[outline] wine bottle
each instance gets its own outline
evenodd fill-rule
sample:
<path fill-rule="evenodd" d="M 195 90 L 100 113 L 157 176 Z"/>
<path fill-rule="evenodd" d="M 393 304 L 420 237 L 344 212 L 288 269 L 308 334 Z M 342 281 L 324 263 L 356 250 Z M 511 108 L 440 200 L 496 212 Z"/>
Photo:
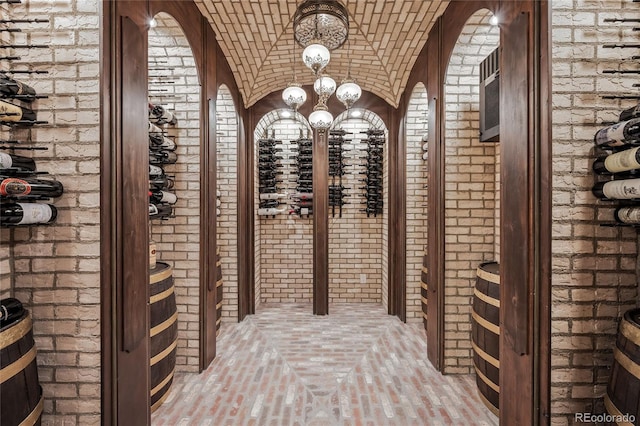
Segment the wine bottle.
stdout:
<path fill-rule="evenodd" d="M 177 198 L 176 194 L 169 192 L 161 190 L 151 190 L 149 192 L 150 202 L 154 204 L 166 203 L 169 204 L 174 204 L 177 202 Z"/>
<path fill-rule="evenodd" d="M 35 161 L 31 158 L 26 157 L 22 156 L 4 153 L 0 152 L 0 169 L 15 169 L 27 171 L 36 171 L 36 166 Z"/>
<path fill-rule="evenodd" d="M 148 125 L 148 132 L 154 134 L 162 134 L 163 132 L 163 130 L 162 129 L 151 122 L 149 122 Z"/>
<path fill-rule="evenodd" d="M 0 225 L 8 226 L 9 225 L 23 225 L 42 224 L 54 222 L 57 216 L 57 210 L 54 205 L 41 203 L 21 203 L 3 202 L 0 206 Z"/>
<path fill-rule="evenodd" d="M 6 298 L 1 300 L 0 301 L 0 328 L 4 328 L 6 326 L 11 324 L 23 316 L 24 310 L 22 303 L 18 299 L 12 298 Z"/>
<path fill-rule="evenodd" d="M 640 117 L 640 103 L 638 103 L 638 104 L 632 107 L 626 109 L 621 112 L 619 116 L 619 121 L 626 121 L 631 119 Z"/>
<path fill-rule="evenodd" d="M 273 200 L 281 198 L 283 198 L 287 195 L 286 194 L 274 193 L 270 193 L 266 194 L 260 194 L 259 199 L 262 200 Z"/>
<path fill-rule="evenodd" d="M 149 102 L 149 119 L 152 123 L 157 124 L 168 124 L 173 125 L 177 124 L 177 119 L 173 113 L 165 108 L 159 105 L 154 105 Z"/>
<path fill-rule="evenodd" d="M 309 192 L 304 193 L 302 192 L 299 192 L 291 194 L 291 198 L 303 200 L 308 199 L 312 199 L 313 197 L 313 193 Z"/>
<path fill-rule="evenodd" d="M 294 206 L 290 211 L 289 209 L 289 214 L 296 214 L 300 216 L 303 216 L 312 214 L 313 212 L 312 208 Z"/>
<path fill-rule="evenodd" d="M 282 209 L 270 208 L 259 208 L 258 211 L 258 215 L 265 216 L 274 216 L 278 214 L 282 213 L 286 210 Z"/>
<path fill-rule="evenodd" d="M 309 208 L 313 207 L 313 200 L 299 200 L 295 202 L 297 206 L 303 208 L 301 207 Z"/>
<path fill-rule="evenodd" d="M 624 145 L 626 143 L 636 141 L 640 139 L 640 118 L 635 118 L 630 120 L 624 121 L 604 128 L 597 131 L 594 137 L 595 144 L 599 146 L 605 146 L 612 147 Z"/>
<path fill-rule="evenodd" d="M 156 189 L 171 189 L 174 187 L 175 183 L 174 179 L 170 178 L 165 175 L 159 175 L 153 177 L 149 179 L 149 184 L 151 188 Z"/>
<path fill-rule="evenodd" d="M 261 202 L 260 200 L 259 207 L 262 208 L 274 208 L 280 205 L 280 202 L 277 200 L 262 200 Z"/>
<path fill-rule="evenodd" d="M 172 206 L 168 204 L 149 204 L 149 219 L 159 219 L 171 216 L 172 212 Z"/>
<path fill-rule="evenodd" d="M 149 175 L 152 176 L 159 176 L 164 175 L 164 170 L 159 166 L 150 164 L 149 167 Z"/>
<path fill-rule="evenodd" d="M 149 160 L 150 164 L 154 165 L 163 164 L 173 164 L 177 162 L 177 155 L 175 152 L 160 150 L 162 151 L 149 151 Z"/>
<path fill-rule="evenodd" d="M 0 122 L 19 122 L 25 124 L 29 122 L 33 122 L 37 121 L 36 112 L 30 109 L 1 100 L 0 101 Z"/>
<path fill-rule="evenodd" d="M 595 173 L 602 174 L 608 174 L 619 173 L 640 168 L 640 147 L 630 149 L 620 152 L 596 159 L 592 166 Z"/>
<path fill-rule="evenodd" d="M 640 178 L 634 179 L 626 179 L 603 182 L 599 182 L 595 184 L 592 190 L 593 194 L 598 198 L 603 199 L 633 199 L 640 198 Z"/>
<path fill-rule="evenodd" d="M 176 145 L 174 141 L 169 138 L 163 136 L 159 134 L 153 134 L 149 133 L 149 142 L 150 140 L 149 148 L 153 150 L 158 150 L 162 149 L 170 151 L 176 151 Z"/>
<path fill-rule="evenodd" d="M 617 222 L 621 223 L 630 224 L 640 224 L 640 207 L 618 207 L 614 212 L 614 218 Z"/>
<path fill-rule="evenodd" d="M 22 101 L 30 103 L 36 98 L 36 91 L 31 87 L 14 79 L 7 76 L 6 74 L 0 73 L 0 97 L 9 98 L 16 98 Z"/>
<path fill-rule="evenodd" d="M 63 187 L 62 183 L 55 180 L 47 180 L 28 177 L 20 178 L 15 178 L 3 176 L 0 176 L 0 196 L 17 197 L 31 195 L 33 196 L 58 197 L 62 195 L 63 191 Z"/>

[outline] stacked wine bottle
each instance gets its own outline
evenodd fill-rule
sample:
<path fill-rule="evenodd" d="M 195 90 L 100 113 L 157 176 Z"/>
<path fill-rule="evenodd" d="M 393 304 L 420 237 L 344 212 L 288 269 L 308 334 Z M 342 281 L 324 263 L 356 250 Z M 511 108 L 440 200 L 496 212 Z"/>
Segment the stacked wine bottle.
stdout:
<path fill-rule="evenodd" d="M 384 130 L 370 129 L 363 133 L 367 134 L 367 138 L 363 141 L 366 143 L 366 158 L 365 171 L 360 173 L 365 174 L 365 178 L 360 180 L 364 183 L 363 189 L 365 199 L 362 203 L 367 207 L 363 210 L 369 218 L 372 214 L 374 217 L 383 212 L 383 149 L 385 141 Z"/>
<path fill-rule="evenodd" d="M 619 122 L 599 130 L 594 137 L 597 152 L 604 154 L 598 157 L 593 164 L 593 170 L 598 176 L 610 178 L 596 182 L 592 190 L 594 195 L 600 199 L 617 201 L 618 205 L 613 214 L 613 219 L 616 223 L 640 226 L 640 104 L 620 112 Z"/>
<path fill-rule="evenodd" d="M 329 177 L 331 181 L 328 194 L 328 204 L 331 209 L 332 217 L 338 216 L 342 218 L 342 209 L 345 204 L 348 204 L 345 199 L 349 196 L 345 191 L 347 189 L 343 184 L 343 177 L 346 173 L 346 169 L 348 166 L 345 161 L 346 160 L 344 154 L 347 150 L 344 149 L 344 144 L 351 142 L 351 139 L 345 139 L 346 131 L 341 129 L 337 130 L 331 130 L 329 134 L 328 144 L 329 156 Z"/>
<path fill-rule="evenodd" d="M 63 194 L 63 187 L 62 183 L 50 177 L 47 172 L 37 170 L 35 159 L 16 153 L 48 149 L 45 147 L 27 146 L 20 140 L 12 136 L 22 128 L 27 128 L 30 136 L 30 128 L 37 124 L 44 124 L 48 122 L 37 120 L 36 111 L 33 107 L 35 99 L 47 98 L 47 96 L 37 94 L 34 88 L 14 78 L 14 74 L 22 74 L 45 73 L 26 70 L 0 71 L 0 123 L 9 135 L 9 139 L 3 139 L 0 148 L 0 226 L 7 227 L 25 225 L 40 225 L 55 222 L 58 213 L 56 207 L 49 202 Z M 13 21 L 3 21 L 3 24 L 29 22 L 34 20 L 15 20 Z M 12 56 L 0 58 L 4 60 L 19 60 L 19 57 Z M 26 46 L 13 46 L 13 48 L 30 48 Z M 40 22 L 49 22 L 46 20 L 36 20 Z M 36 201 L 47 201 L 42 204 Z"/>
<path fill-rule="evenodd" d="M 175 177 L 166 173 L 165 169 L 167 165 L 175 164 L 177 160 L 176 147 L 175 141 L 169 135 L 166 126 L 173 126 L 177 125 L 177 119 L 173 113 L 162 106 L 149 103 L 149 122 L 148 126 L 149 134 L 149 219 L 167 219 L 173 216 L 173 207 L 177 201 L 177 196 L 173 191 L 175 184 Z"/>
<path fill-rule="evenodd" d="M 286 210 L 278 208 L 284 195 L 280 193 L 280 185 L 283 181 L 281 178 L 283 166 L 281 162 L 283 158 L 279 153 L 283 152 L 283 148 L 277 146 L 282 144 L 282 141 L 276 139 L 273 131 L 270 138 L 266 137 L 259 140 L 258 145 L 259 200 L 259 205 L 258 214 L 262 216 L 270 216 L 274 217 L 278 214 L 282 213 Z"/>
<path fill-rule="evenodd" d="M 297 177 L 293 182 L 296 184 L 295 191 L 291 196 L 292 201 L 289 213 L 297 215 L 301 217 L 309 217 L 313 212 L 313 161 L 312 157 L 313 141 L 310 137 L 303 137 L 301 132 L 301 136 L 296 140 L 292 142 L 296 145 L 290 150 L 298 152 L 289 158 L 293 160 Z"/>

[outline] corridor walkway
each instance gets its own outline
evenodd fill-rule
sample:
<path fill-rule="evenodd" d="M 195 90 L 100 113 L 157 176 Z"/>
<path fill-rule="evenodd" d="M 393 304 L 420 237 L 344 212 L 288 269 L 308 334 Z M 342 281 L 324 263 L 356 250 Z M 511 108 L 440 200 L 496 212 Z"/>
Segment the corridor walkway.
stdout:
<path fill-rule="evenodd" d="M 473 376 L 441 376 L 429 363 L 426 356 L 426 337 L 420 324 L 405 324 L 386 313 L 382 306 L 362 304 L 341 304 L 330 307 L 329 316 L 313 316 L 311 306 L 305 305 L 258 306 L 258 313 L 237 324 L 224 324 L 218 343 L 218 357 L 202 374 L 177 374 L 169 398 L 152 416 L 153 426 L 200 425 L 222 426 L 250 425 L 299 426 L 368 425 L 372 426 L 445 425 L 498 425 L 497 419 L 478 399 Z"/>

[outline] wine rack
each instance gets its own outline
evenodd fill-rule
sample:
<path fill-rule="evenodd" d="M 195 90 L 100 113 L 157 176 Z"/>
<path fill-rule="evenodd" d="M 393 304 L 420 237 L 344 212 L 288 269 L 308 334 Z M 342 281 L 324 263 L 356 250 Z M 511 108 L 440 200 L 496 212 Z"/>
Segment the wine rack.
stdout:
<path fill-rule="evenodd" d="M 57 215 L 57 209 L 51 202 L 62 195 L 64 190 L 62 183 L 50 177 L 48 172 L 37 170 L 35 159 L 22 155 L 30 151 L 46 151 L 47 147 L 35 146 L 32 137 L 32 128 L 37 125 L 45 125 L 49 122 L 37 119 L 37 100 L 49 97 L 36 92 L 35 88 L 21 81 L 22 77 L 38 74 L 48 74 L 47 70 L 36 70 L 29 68 L 19 55 L 21 51 L 35 49 L 47 49 L 49 46 L 15 42 L 12 35 L 23 32 L 22 24 L 49 23 L 48 19 L 20 19 L 0 20 L 0 33 L 9 34 L 0 41 L 0 126 L 2 133 L 0 137 L 0 201 L 1 207 L 0 226 L 7 227 L 31 225 L 43 225 L 55 222 Z M 17 0 L 8 4 L 20 4 Z M 46 201 L 41 204 L 36 201 Z"/>
<path fill-rule="evenodd" d="M 295 214 L 301 217 L 309 217 L 313 212 L 313 175 L 312 171 L 313 165 L 312 155 L 313 147 L 313 140 L 310 138 L 304 138 L 301 134 L 298 140 L 294 141 L 295 146 L 290 149 L 298 152 L 290 157 L 294 162 L 297 173 L 295 192 L 291 195 L 292 201 L 290 213 Z"/>
<path fill-rule="evenodd" d="M 366 151 L 367 156 L 362 158 L 366 160 L 365 171 L 360 173 L 366 176 L 359 180 L 365 184 L 361 189 L 364 190 L 364 196 L 365 200 L 361 203 L 366 205 L 363 211 L 369 218 L 372 214 L 375 217 L 383 212 L 383 158 L 385 139 L 384 130 L 370 129 L 364 133 L 368 137 L 363 141 L 367 144 Z"/>
<path fill-rule="evenodd" d="M 175 176 L 167 174 L 164 167 L 176 163 L 177 159 L 175 137 L 171 137 L 168 131 L 168 126 L 175 126 L 178 122 L 176 116 L 166 108 L 160 105 L 149 103 L 149 120 L 148 124 L 149 146 L 149 218 L 153 220 L 166 220 L 174 216 L 173 211 L 173 206 L 177 201 L 177 196 L 173 191 L 175 184 Z"/>
<path fill-rule="evenodd" d="M 592 190 L 595 196 L 605 202 L 614 202 L 616 208 L 610 220 L 601 222 L 600 226 L 640 226 L 640 151 L 640 102 L 637 105 L 622 111 L 616 121 L 599 123 L 602 127 L 598 129 L 594 137 L 596 159 L 592 168 L 595 173 L 595 183 Z M 628 42 L 621 39 L 618 43 L 603 44 L 603 49 L 619 49 L 623 52 L 640 49 L 640 44 L 634 41 Z M 615 100 L 635 100 L 640 101 L 640 94 L 634 94 L 632 90 L 628 89 L 621 93 L 612 93 L 601 95 L 602 99 Z M 602 73 L 616 76 L 635 75 L 640 75 L 640 69 L 628 69 L 624 66 L 617 69 L 603 69 Z M 608 18 L 603 21 L 619 25 L 640 23 L 640 19 L 632 18 Z M 627 62 L 637 65 L 640 56 L 632 54 Z M 631 83 L 632 88 L 640 87 L 640 83 Z"/>
<path fill-rule="evenodd" d="M 343 177 L 346 173 L 346 169 L 349 165 L 345 163 L 345 158 L 344 153 L 348 150 L 344 149 L 344 144 L 352 141 L 349 139 L 345 139 L 346 131 L 341 130 L 331 130 L 329 133 L 328 145 L 329 157 L 329 177 L 331 181 L 329 186 L 328 197 L 329 197 L 328 204 L 331 209 L 331 214 L 333 218 L 337 214 L 341 219 L 343 205 L 348 204 L 345 199 L 349 196 L 345 191 L 347 189 L 343 184 Z"/>
<path fill-rule="evenodd" d="M 279 154 L 284 150 L 277 145 L 282 145 L 282 141 L 275 139 L 275 133 L 273 130 L 271 136 L 263 138 L 258 141 L 258 161 L 259 183 L 259 205 L 258 214 L 261 216 L 274 217 L 278 214 L 284 212 L 284 209 L 277 209 L 281 204 L 281 199 L 283 196 L 280 192 L 280 184 L 284 181 L 281 179 L 282 171 L 282 167 L 281 160 L 284 158 Z"/>

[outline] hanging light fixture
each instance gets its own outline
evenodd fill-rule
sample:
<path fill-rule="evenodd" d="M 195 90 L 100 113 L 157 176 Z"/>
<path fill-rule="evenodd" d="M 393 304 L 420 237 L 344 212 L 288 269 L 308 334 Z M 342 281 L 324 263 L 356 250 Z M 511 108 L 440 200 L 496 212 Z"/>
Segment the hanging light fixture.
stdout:
<path fill-rule="evenodd" d="M 282 94 L 283 101 L 290 107 L 295 111 L 303 104 L 306 102 L 307 96 L 306 91 L 302 87 L 297 81 L 295 55 L 296 57 L 296 44 L 294 39 L 293 48 L 293 54 L 294 58 L 293 73 L 294 75 L 293 82 L 289 84 L 287 88 L 285 88 Z"/>
<path fill-rule="evenodd" d="M 348 41 L 347 53 L 348 55 L 348 63 L 347 76 L 342 81 L 336 92 L 336 97 L 346 106 L 347 110 L 361 97 L 362 91 L 360 87 L 351 77 L 350 72 L 351 62 L 350 45 L 350 41 Z"/>
<path fill-rule="evenodd" d="M 309 116 L 309 123 L 314 129 L 323 131 L 329 129 L 333 121 L 333 117 L 324 103 L 320 101 L 314 108 L 314 110 Z"/>
<path fill-rule="evenodd" d="M 323 103 L 326 103 L 326 100 L 335 92 L 336 88 L 336 84 L 335 80 L 330 77 L 325 75 L 321 75 L 314 83 L 314 90 L 319 96 Z"/>
<path fill-rule="evenodd" d="M 306 47 L 312 44 L 321 44 L 330 51 L 334 50 L 342 46 L 347 40 L 349 27 L 348 14 L 346 8 L 336 0 L 305 0 L 298 7 L 294 15 L 293 23 L 294 35 L 295 39 L 302 47 Z"/>
<path fill-rule="evenodd" d="M 306 66 L 311 69 L 316 76 L 320 72 L 326 67 L 330 60 L 330 53 L 328 49 L 321 44 L 315 43 L 307 46 L 304 50 L 302 55 L 302 59 Z"/>

